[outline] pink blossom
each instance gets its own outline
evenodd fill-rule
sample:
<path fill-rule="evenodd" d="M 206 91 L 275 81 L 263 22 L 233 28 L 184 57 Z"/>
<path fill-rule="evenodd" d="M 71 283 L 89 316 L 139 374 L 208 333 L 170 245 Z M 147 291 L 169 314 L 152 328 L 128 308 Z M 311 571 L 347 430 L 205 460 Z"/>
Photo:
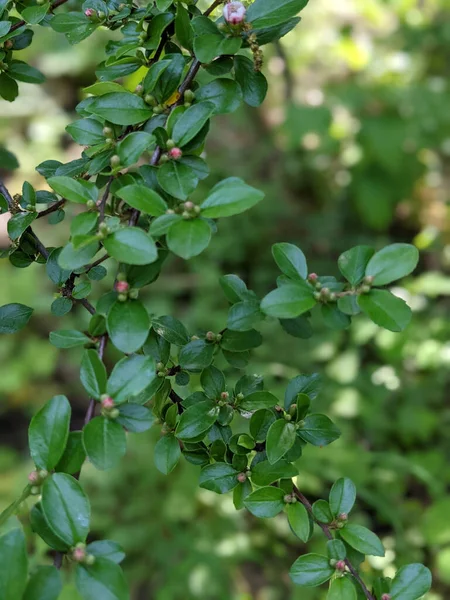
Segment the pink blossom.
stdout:
<path fill-rule="evenodd" d="M 116 284 L 116 289 L 118 293 L 123 293 L 127 292 L 129 288 L 129 284 L 125 281 L 118 281 Z"/>
<path fill-rule="evenodd" d="M 223 13 L 225 19 L 229 24 L 233 25 L 237 25 L 243 22 L 245 18 L 246 10 L 245 6 L 241 2 L 237 1 L 233 1 L 228 3 L 224 6 Z"/>
<path fill-rule="evenodd" d="M 182 151 L 180 148 L 176 147 L 175 147 L 168 151 L 168 153 L 169 157 L 175 160 L 178 160 L 182 155 Z"/>

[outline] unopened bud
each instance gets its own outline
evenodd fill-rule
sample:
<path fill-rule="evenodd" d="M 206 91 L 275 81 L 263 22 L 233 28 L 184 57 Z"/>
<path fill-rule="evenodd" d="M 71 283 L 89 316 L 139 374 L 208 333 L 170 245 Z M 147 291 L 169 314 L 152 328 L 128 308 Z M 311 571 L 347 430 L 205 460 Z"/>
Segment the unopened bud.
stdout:
<path fill-rule="evenodd" d="M 114 133 L 112 128 L 107 126 L 105 126 L 102 131 L 102 132 L 104 136 L 109 138 L 109 137 L 113 136 Z"/>
<path fill-rule="evenodd" d="M 73 550 L 72 555 L 72 559 L 77 562 L 84 562 L 86 557 L 86 550 L 84 547 L 78 546 Z"/>
<path fill-rule="evenodd" d="M 39 474 L 37 471 L 33 471 L 29 473 L 28 477 L 28 481 L 32 484 L 37 484 L 39 481 Z"/>
<path fill-rule="evenodd" d="M 153 113 L 156 114 L 162 114 L 164 109 L 160 106 L 158 105 L 153 107 Z"/>
<path fill-rule="evenodd" d="M 295 499 L 293 495 L 291 494 L 286 494 L 283 499 L 285 503 L 290 504 L 294 503 L 295 501 Z"/>
<path fill-rule="evenodd" d="M 185 91 L 184 96 L 185 101 L 190 102 L 192 102 L 193 101 L 195 97 L 195 93 L 191 90 L 189 89 Z"/>
<path fill-rule="evenodd" d="M 162 164 L 167 163 L 169 160 L 169 158 L 167 154 L 162 154 L 159 160 L 159 163 Z"/>
<path fill-rule="evenodd" d="M 244 483 L 247 479 L 247 477 L 246 473 L 242 472 L 238 474 L 237 479 L 240 483 Z"/>
<path fill-rule="evenodd" d="M 111 410 L 109 414 L 109 418 L 113 419 L 117 419 L 119 417 L 120 413 L 119 409 L 115 408 Z"/>
<path fill-rule="evenodd" d="M 127 300 L 127 295 L 125 294 L 119 293 L 117 299 L 119 302 L 126 302 Z"/>
<path fill-rule="evenodd" d="M 208 331 L 205 337 L 206 339 L 207 340 L 213 342 L 214 340 L 215 342 L 216 336 L 212 331 Z"/>
<path fill-rule="evenodd" d="M 88 200 L 86 204 L 87 208 L 90 210 L 96 208 L 96 204 L 94 200 Z"/>
<path fill-rule="evenodd" d="M 121 280 L 122 281 L 117 281 L 116 286 L 116 288 L 117 292 L 122 293 L 126 293 L 129 289 L 129 285 L 127 281 Z"/>
<path fill-rule="evenodd" d="M 348 519 L 348 514 L 346 513 L 341 513 L 338 515 L 338 519 L 341 521 L 347 521 Z"/>
<path fill-rule="evenodd" d="M 310 273 L 307 278 L 309 282 L 315 283 L 317 281 L 318 277 L 319 276 L 315 273 Z"/>
<path fill-rule="evenodd" d="M 245 397 L 243 393 L 238 393 L 240 394 L 237 394 L 236 398 L 238 401 L 242 401 Z"/>
<path fill-rule="evenodd" d="M 364 283 L 368 285 L 372 285 L 374 281 L 374 277 L 372 276 L 366 276 L 364 279 Z"/>
<path fill-rule="evenodd" d="M 343 560 L 339 560 L 336 564 L 335 566 L 336 570 L 341 571 L 345 571 L 346 565 L 345 561 Z"/>
<path fill-rule="evenodd" d="M 238 1 L 233 1 L 228 3 L 224 6 L 223 13 L 225 21 L 231 25 L 237 25 L 243 22 L 245 18 L 246 13 L 246 9 L 242 2 Z"/>
<path fill-rule="evenodd" d="M 175 147 L 176 144 L 175 143 L 173 139 L 168 139 L 166 143 L 166 146 L 169 150 Z"/>
<path fill-rule="evenodd" d="M 90 18 L 97 14 L 96 13 L 95 10 L 91 8 L 87 8 L 84 12 L 85 16 L 89 18 Z"/>
<path fill-rule="evenodd" d="M 137 85 L 134 91 L 135 94 L 142 97 L 144 89 L 142 85 L 140 84 L 138 85 Z"/>
<path fill-rule="evenodd" d="M 286 414 L 285 413 L 284 418 L 286 421 L 290 421 L 292 420 L 292 416 L 290 414 Z"/>
<path fill-rule="evenodd" d="M 101 404 L 104 409 L 112 409 L 115 405 L 114 399 L 109 396 L 105 396 L 101 401 Z"/>
<path fill-rule="evenodd" d="M 183 154 L 181 149 L 177 147 L 173 147 L 173 148 L 169 150 L 168 155 L 171 159 L 176 160 L 180 159 L 182 157 L 182 153 Z"/>
<path fill-rule="evenodd" d="M 106 14 L 102 11 L 98 11 L 97 14 L 98 18 L 101 20 L 105 19 L 106 18 Z"/>
<path fill-rule="evenodd" d="M 187 108 L 188 108 L 192 105 L 191 102 L 184 102 L 184 107 Z"/>
<path fill-rule="evenodd" d="M 121 164 L 121 160 L 119 156 L 117 155 L 113 155 L 110 159 L 110 163 L 111 167 L 119 167 Z"/>
<path fill-rule="evenodd" d="M 49 475 L 49 473 L 47 470 L 43 469 L 38 472 L 39 478 L 41 482 L 46 479 Z"/>
<path fill-rule="evenodd" d="M 109 228 L 108 229 L 108 225 L 104 222 L 102 222 L 101 224 L 100 222 L 99 228 L 101 232 L 107 233 Z"/>
<path fill-rule="evenodd" d="M 229 396 L 229 393 L 225 391 L 220 394 L 221 399 L 224 400 L 228 400 Z"/>
<path fill-rule="evenodd" d="M 130 289 L 128 293 L 130 299 L 137 299 L 139 295 L 139 290 L 135 288 L 134 289 Z"/>
<path fill-rule="evenodd" d="M 201 210 L 201 207 L 197 205 L 194 206 L 194 211 L 196 214 L 200 214 Z"/>
<path fill-rule="evenodd" d="M 194 341 L 200 339 L 198 336 L 194 335 L 192 336 L 191 337 L 191 341 Z"/>
<path fill-rule="evenodd" d="M 361 293 L 366 294 L 370 292 L 371 291 L 371 287 L 368 285 L 363 285 L 362 287 L 361 285 L 360 291 Z"/>
<path fill-rule="evenodd" d="M 317 301 L 321 300 L 322 297 L 320 293 L 318 292 L 314 292 L 313 296 L 316 301 Z"/>
<path fill-rule="evenodd" d="M 391 600 L 391 595 L 386 593 L 381 596 L 381 600 Z"/>
<path fill-rule="evenodd" d="M 152 106 L 156 106 L 156 100 L 154 96 L 150 94 L 146 94 L 144 98 L 145 103 L 146 103 Z"/>
<path fill-rule="evenodd" d="M 184 203 L 184 207 L 185 209 L 190 211 L 194 209 L 194 203 L 190 201 L 188 201 Z"/>
<path fill-rule="evenodd" d="M 95 563 L 96 559 L 96 557 L 95 556 L 91 554 L 87 554 L 84 562 L 87 566 L 91 566 Z"/>
<path fill-rule="evenodd" d="M 7 50 L 11 49 L 13 47 L 14 43 L 12 40 L 6 40 L 4 43 L 4 48 Z"/>
<path fill-rule="evenodd" d="M 41 490 L 39 486 L 32 486 L 30 490 L 31 495 L 39 495 L 41 492 Z"/>

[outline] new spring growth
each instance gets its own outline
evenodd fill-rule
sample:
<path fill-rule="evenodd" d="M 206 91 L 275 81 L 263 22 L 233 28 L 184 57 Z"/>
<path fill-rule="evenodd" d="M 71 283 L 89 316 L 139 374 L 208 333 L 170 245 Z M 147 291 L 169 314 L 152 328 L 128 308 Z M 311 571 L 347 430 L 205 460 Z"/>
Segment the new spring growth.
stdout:
<path fill-rule="evenodd" d="M 223 13 L 224 18 L 227 23 L 233 26 L 238 25 L 245 21 L 246 9 L 242 2 L 237 1 L 233 1 L 228 3 L 224 6 Z"/>
<path fill-rule="evenodd" d="M 183 153 L 181 149 L 177 147 L 174 147 L 170 149 L 168 153 L 169 158 L 173 159 L 174 160 L 179 160 L 182 156 Z"/>
<path fill-rule="evenodd" d="M 85 544 L 79 543 L 73 548 L 71 556 L 72 560 L 76 562 L 81 563 L 88 565 L 93 565 L 95 561 L 95 556 L 87 553 Z"/>
<path fill-rule="evenodd" d="M 28 476 L 28 480 L 32 487 L 31 490 L 32 494 L 40 493 L 39 485 L 40 487 L 44 481 L 48 476 L 49 474 L 47 470 L 33 470 Z"/>
<path fill-rule="evenodd" d="M 91 18 L 95 15 L 96 17 L 96 12 L 95 10 L 91 8 L 87 8 L 84 12 L 84 13 L 87 18 Z"/>
<path fill-rule="evenodd" d="M 238 474 L 237 479 L 240 483 L 244 483 L 247 479 L 247 477 L 246 473 L 242 472 Z"/>
<path fill-rule="evenodd" d="M 346 568 L 346 564 L 344 560 L 338 560 L 335 566 L 336 570 L 343 572 Z"/>
<path fill-rule="evenodd" d="M 106 394 L 103 394 L 100 399 L 102 408 L 101 414 L 105 417 L 112 419 L 116 419 L 119 415 L 119 410 L 115 406 L 115 400 Z"/>

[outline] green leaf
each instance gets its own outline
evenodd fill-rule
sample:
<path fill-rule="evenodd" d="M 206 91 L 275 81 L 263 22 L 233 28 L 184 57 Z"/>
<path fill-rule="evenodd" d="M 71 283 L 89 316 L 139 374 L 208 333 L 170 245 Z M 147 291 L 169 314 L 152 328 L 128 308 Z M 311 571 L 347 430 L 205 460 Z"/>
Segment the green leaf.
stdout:
<path fill-rule="evenodd" d="M 246 57 L 241 55 L 234 56 L 234 65 L 236 81 L 240 85 L 243 95 L 244 101 L 249 105 L 253 107 L 259 106 L 264 100 L 266 96 L 268 88 L 268 84 L 264 75 L 259 71 L 255 71 L 253 61 Z"/>
<path fill-rule="evenodd" d="M 225 378 L 224 374 L 215 366 L 212 365 L 206 369 L 202 371 L 200 378 L 200 382 L 203 389 L 208 397 L 212 399 L 220 399 L 220 395 L 224 392 L 226 387 Z"/>
<path fill-rule="evenodd" d="M 140 132 L 134 132 L 129 134 L 118 143 L 116 147 L 116 151 L 121 160 L 121 167 L 127 167 L 136 163 L 137 163 L 141 155 L 154 144 L 155 140 L 154 136 L 141 130 Z"/>
<path fill-rule="evenodd" d="M 279 243 L 272 246 L 272 253 L 276 263 L 282 272 L 290 278 L 295 280 L 306 279 L 308 272 L 306 258 L 302 251 L 295 245 L 287 243 Z"/>
<path fill-rule="evenodd" d="M 80 377 L 82 383 L 89 395 L 97 399 L 99 399 L 101 395 L 105 393 L 106 388 L 107 376 L 105 365 L 95 350 L 91 349 L 84 352 L 81 364 Z"/>
<path fill-rule="evenodd" d="M 170 250 L 175 254 L 187 260 L 198 255 L 209 245 L 211 237 L 211 229 L 207 221 L 200 219 L 181 220 L 171 226 L 167 234 L 167 244 Z"/>
<path fill-rule="evenodd" d="M 116 301 L 111 307 L 107 316 L 107 330 L 112 342 L 118 349 L 127 354 L 130 354 L 139 350 L 146 341 L 150 327 L 150 320 L 147 311 L 143 305 L 139 300 L 129 300 L 125 302 Z"/>
<path fill-rule="evenodd" d="M 208 399 L 207 401 L 197 402 L 184 411 L 180 419 L 176 432 L 176 437 L 183 441 L 194 439 L 207 432 L 212 426 L 216 420 L 219 413 L 219 408 L 215 403 Z"/>
<path fill-rule="evenodd" d="M 166 475 L 170 473 L 175 467 L 180 459 L 181 453 L 179 442 L 173 434 L 167 434 L 160 438 L 156 444 L 154 451 L 154 459 L 156 467 L 160 472 Z"/>
<path fill-rule="evenodd" d="M 121 424 L 126 430 L 135 433 L 141 433 L 151 428 L 156 419 L 152 412 L 147 408 L 138 404 L 128 403 L 120 406 L 120 413 L 117 422 Z"/>
<path fill-rule="evenodd" d="M 221 114 L 234 112 L 240 106 L 242 98 L 241 88 L 234 80 L 225 78 L 218 78 L 196 90 L 196 99 L 198 102 L 205 101 L 213 102 L 215 108 L 214 110 L 215 114 Z"/>
<path fill-rule="evenodd" d="M 239 51 L 242 44 L 242 39 L 239 37 L 224 37 L 216 28 L 213 34 L 212 31 L 195 37 L 193 47 L 196 58 L 201 62 L 207 64 L 212 62 L 217 56 L 224 55 L 232 55 Z"/>
<path fill-rule="evenodd" d="M 12 304 L 7 304 L 0 307 L 0 334 L 8 334 L 15 333 L 23 328 L 28 322 L 33 312 L 33 309 L 25 305 L 17 303 L 10 303 Z"/>
<path fill-rule="evenodd" d="M 382 286 L 404 277 L 409 274 L 416 268 L 419 258 L 419 253 L 416 247 L 408 244 L 401 243 L 397 243 L 388 246 L 376 253 L 370 260 L 366 269 L 365 275 L 374 278 L 373 285 L 378 286 Z"/>
<path fill-rule="evenodd" d="M 310 375 L 300 375 L 292 379 L 287 386 L 285 394 L 285 410 L 288 411 L 292 404 L 295 403 L 299 394 L 305 394 L 313 401 L 318 395 L 321 385 L 321 379 L 318 373 Z"/>
<path fill-rule="evenodd" d="M 333 516 L 330 510 L 329 503 L 322 499 L 318 499 L 312 506 L 313 514 L 316 520 L 321 523 L 331 523 L 333 519 Z"/>
<path fill-rule="evenodd" d="M 370 246 L 359 245 L 341 254 L 338 260 L 339 269 L 343 276 L 348 280 L 351 285 L 355 286 L 360 283 L 365 275 L 366 268 L 369 261 L 374 254 L 374 250 Z"/>
<path fill-rule="evenodd" d="M 62 472 L 70 474 L 75 474 L 80 471 L 86 457 L 82 442 L 82 431 L 71 431 L 68 437 L 64 452 L 61 458 L 55 468 L 56 472 Z"/>
<path fill-rule="evenodd" d="M 46 521 L 54 534 L 69 546 L 73 546 L 80 542 L 85 542 L 89 530 L 90 514 L 90 504 L 78 481 L 68 474 L 57 473 L 44 481 L 42 488 L 41 508 Z"/>
<path fill-rule="evenodd" d="M 81 332 L 76 330 L 60 330 L 56 331 L 50 332 L 49 337 L 50 343 L 56 347 L 61 349 L 65 349 L 84 345 L 88 343 L 91 343 L 91 339 Z"/>
<path fill-rule="evenodd" d="M 256 391 L 246 396 L 243 400 L 239 401 L 238 406 L 240 409 L 248 411 L 254 411 L 265 408 L 272 408 L 278 404 L 278 400 L 276 396 L 269 392 L 265 391 Z"/>
<path fill-rule="evenodd" d="M 283 419 L 279 419 L 271 425 L 267 435 L 266 451 L 268 459 L 271 464 L 274 464 L 280 460 L 290 449 L 293 446 L 296 439 L 296 430 L 294 424 L 288 422 Z"/>
<path fill-rule="evenodd" d="M 81 145 L 88 145 L 101 144 L 105 142 L 105 137 L 103 133 L 103 124 L 94 118 L 83 118 L 85 119 L 80 119 L 71 124 L 66 127 L 66 130 L 73 139 L 76 142 Z"/>
<path fill-rule="evenodd" d="M 23 597 L 23 600 L 57 600 L 62 590 L 63 585 L 60 572 L 53 566 L 39 566 L 30 578 Z"/>
<path fill-rule="evenodd" d="M 152 238 L 141 229 L 137 227 L 127 227 L 116 231 L 108 236 L 103 242 L 104 247 L 111 256 L 122 263 L 136 265 L 145 265 L 156 261 L 158 257 L 157 248 Z"/>
<path fill-rule="evenodd" d="M 0 96 L 6 100 L 10 102 L 14 101 L 18 94 L 18 86 L 15 80 L 7 75 L 8 74 L 4 73 L 0 73 Z"/>
<path fill-rule="evenodd" d="M 60 395 L 54 397 L 44 405 L 44 407 L 37 412 L 31 421 L 28 432 L 30 452 L 32 458 L 37 468 L 51 471 L 57 465 L 63 454 L 68 439 L 71 413 L 71 408 L 69 402 L 65 396 Z"/>
<path fill-rule="evenodd" d="M 244 501 L 245 507 L 255 516 L 261 518 L 271 518 L 275 516 L 284 509 L 285 505 L 284 498 L 286 492 L 280 488 L 270 486 L 268 487 L 263 487 L 251 493 Z"/>
<path fill-rule="evenodd" d="M 126 452 L 126 437 L 125 432 L 122 426 L 113 420 L 100 416 L 91 420 L 83 429 L 83 445 L 87 456 L 91 463 L 99 470 L 107 470 L 117 465 Z"/>
<path fill-rule="evenodd" d="M 312 288 L 305 283 L 301 284 L 300 282 L 293 284 L 287 284 L 274 290 L 264 297 L 261 303 L 261 310 L 268 315 L 283 319 L 289 319 L 297 317 L 306 312 L 315 306 L 316 302 Z"/>
<path fill-rule="evenodd" d="M 155 362 L 151 356 L 145 356 L 138 355 L 124 358 L 117 362 L 108 380 L 106 388 L 106 393 L 112 397 L 116 403 L 123 403 L 131 397 L 137 395 L 144 390 L 155 377 L 156 373 Z"/>
<path fill-rule="evenodd" d="M 155 332 L 171 344 L 182 346 L 186 345 L 190 339 L 188 331 L 180 321 L 170 316 L 162 316 L 153 320 L 152 325 Z"/>
<path fill-rule="evenodd" d="M 301 427 L 298 431 L 298 435 L 305 441 L 317 446 L 325 446 L 331 443 L 340 437 L 340 431 L 336 426 L 326 415 L 318 414 L 311 414 L 305 418 Z"/>
<path fill-rule="evenodd" d="M 295 16 L 306 6 L 308 0 L 279 0 L 276 4 L 271 0 L 256 0 L 249 8 L 247 12 L 247 21 L 251 23 L 253 29 L 275 26 L 282 23 Z"/>
<path fill-rule="evenodd" d="M 362 294 L 358 296 L 358 305 L 365 314 L 376 324 L 384 328 L 394 332 L 399 332 L 404 330 L 410 322 L 412 314 L 411 310 L 404 300 L 392 294 L 386 290 L 380 290 L 372 289 L 369 294 Z"/>
<path fill-rule="evenodd" d="M 272 465 L 269 461 L 262 461 L 257 463 L 251 470 L 251 478 L 253 483 L 258 486 L 267 486 L 282 478 L 289 479 L 298 475 L 298 470 L 291 464 L 284 460 L 280 460 Z"/>
<path fill-rule="evenodd" d="M 18 600 L 22 597 L 26 584 L 28 563 L 25 538 L 21 528 L 14 528 L 0 537 L 0 598 L 3 600 Z"/>
<path fill-rule="evenodd" d="M 345 542 L 358 551 L 366 555 L 378 556 L 382 557 L 385 556 L 385 551 L 381 542 L 377 536 L 368 529 L 360 525 L 348 523 L 344 528 L 340 530 L 340 535 Z"/>
<path fill-rule="evenodd" d="M 99 248 L 99 244 L 95 242 L 79 248 L 74 248 L 72 243 L 67 244 L 62 250 L 57 259 L 60 267 L 65 270 L 71 271 L 79 269 L 89 264 L 96 254 Z"/>
<path fill-rule="evenodd" d="M 287 515 L 289 524 L 293 532 L 299 539 L 305 543 L 309 540 L 311 531 L 310 519 L 307 511 L 303 504 L 296 502 L 287 506 Z"/>
<path fill-rule="evenodd" d="M 327 600 L 357 600 L 357 595 L 355 587 L 349 577 L 342 577 L 332 581 L 327 596 Z"/>
<path fill-rule="evenodd" d="M 121 567 L 117 564 L 105 558 L 97 558 L 95 562 L 92 566 L 77 565 L 75 573 L 75 581 L 76 587 L 83 600 L 130 600 L 129 591 Z"/>
<path fill-rule="evenodd" d="M 113 92 L 96 97 L 94 101 L 89 104 L 89 111 L 101 117 L 114 124 L 121 125 L 134 125 L 142 122 L 152 117 L 153 113 L 152 108 L 144 102 L 142 98 L 132 93 L 126 92 Z"/>
<path fill-rule="evenodd" d="M 200 371 L 208 367 L 211 363 L 213 359 L 214 345 L 206 342 L 203 340 L 193 340 L 181 348 L 179 355 L 179 363 L 182 369 L 189 371 Z"/>
<path fill-rule="evenodd" d="M 192 45 L 193 31 L 190 19 L 189 13 L 180 2 L 177 5 L 177 11 L 175 21 L 175 33 L 178 40 L 182 46 L 191 51 L 192 51 Z M 170 1 L 169 5 L 172 3 Z"/>
<path fill-rule="evenodd" d="M 33 222 L 37 218 L 37 213 L 33 211 L 29 212 L 21 212 L 13 215 L 9 220 L 7 224 L 7 228 L 8 234 L 11 240 L 17 240 Z"/>
<path fill-rule="evenodd" d="M 197 135 L 212 115 L 214 111 L 214 105 L 210 102 L 200 102 L 193 105 L 186 110 L 176 122 L 172 134 L 172 138 L 178 147 L 183 147 Z"/>
<path fill-rule="evenodd" d="M 30 6 L 24 9 L 21 13 L 22 18 L 29 24 L 37 24 L 41 22 L 45 17 L 50 7 L 50 3 L 49 2 L 40 5 Z"/>
<path fill-rule="evenodd" d="M 332 487 L 329 496 L 330 508 L 334 516 L 338 516 L 341 514 L 349 514 L 353 507 L 356 499 L 356 488 L 353 482 L 348 478 L 341 478 L 335 482 Z"/>
<path fill-rule="evenodd" d="M 253 295 L 247 288 L 245 282 L 241 280 L 238 276 L 232 274 L 223 276 L 218 280 L 226 297 L 229 302 L 233 304 L 238 302 L 242 300 L 253 299 Z"/>
<path fill-rule="evenodd" d="M 88 553 L 100 558 L 104 558 L 115 563 L 119 564 L 123 561 L 125 557 L 125 553 L 122 548 L 117 542 L 109 540 L 99 540 L 89 544 L 86 549 Z"/>
<path fill-rule="evenodd" d="M 430 570 L 422 564 L 414 563 L 402 567 L 396 574 L 392 582 L 392 586 L 389 593 L 391 600 L 417 600 L 430 590 L 432 582 L 432 578 Z"/>
<path fill-rule="evenodd" d="M 250 420 L 250 426 L 249 424 L 250 433 L 255 440 L 260 442 L 265 440 L 269 429 L 272 424 L 276 419 L 273 411 L 266 409 L 260 409 L 255 412 L 252 416 Z"/>
<path fill-rule="evenodd" d="M 345 560 L 347 553 L 345 544 L 341 540 L 337 539 L 332 539 L 327 542 L 327 554 L 330 559 L 341 560 Z"/>
<path fill-rule="evenodd" d="M 238 331 L 249 331 L 257 323 L 262 320 L 263 316 L 260 310 L 260 302 L 255 299 L 236 303 L 231 307 L 228 315 L 227 324 L 228 329 Z"/>
<path fill-rule="evenodd" d="M 171 160 L 161 165 L 157 172 L 157 179 L 159 184 L 164 191 L 178 199 L 182 200 L 186 200 L 191 193 L 196 189 L 198 182 L 198 178 L 193 169 L 187 165 L 179 161 Z"/>
<path fill-rule="evenodd" d="M 2 37 L 6 35 L 9 31 L 11 27 L 11 22 L 4 20 L 0 22 L 0 37 Z M 0 3 L 0 8 L 2 14 L 4 9 L 6 5 L 6 4 Z"/>
<path fill-rule="evenodd" d="M 201 488 L 207 489 L 216 493 L 221 494 L 227 493 L 236 487 L 239 483 L 237 477 L 239 473 L 233 466 L 227 463 L 218 462 L 204 467 L 200 474 L 199 484 Z"/>
<path fill-rule="evenodd" d="M 67 176 L 55 176 L 48 179 L 48 184 L 54 189 L 56 193 L 70 201 L 84 204 L 90 201 L 97 202 L 99 191 L 95 184 L 84 180 L 77 180 Z"/>
<path fill-rule="evenodd" d="M 220 182 L 213 188 L 201 207 L 203 217 L 213 218 L 226 217 L 242 213 L 252 207 L 264 198 L 263 192 L 246 184 L 243 180 L 236 177 L 231 177 Z"/>
<path fill-rule="evenodd" d="M 30 512 L 30 523 L 32 531 L 38 534 L 44 541 L 47 545 L 54 549 L 65 553 L 69 549 L 69 545 L 61 540 L 51 529 L 44 516 L 42 509 L 41 502 L 39 502 L 33 506 Z"/>
<path fill-rule="evenodd" d="M 298 585 L 315 587 L 322 584 L 330 579 L 335 572 L 334 568 L 330 566 L 328 557 L 316 554 L 307 554 L 299 557 L 293 564 L 289 573 L 289 574 L 293 582 Z"/>
<path fill-rule="evenodd" d="M 144 213 L 154 216 L 164 215 L 168 207 L 166 203 L 157 192 L 145 186 L 137 184 L 132 184 L 122 188 L 115 194 L 132 207 Z"/>

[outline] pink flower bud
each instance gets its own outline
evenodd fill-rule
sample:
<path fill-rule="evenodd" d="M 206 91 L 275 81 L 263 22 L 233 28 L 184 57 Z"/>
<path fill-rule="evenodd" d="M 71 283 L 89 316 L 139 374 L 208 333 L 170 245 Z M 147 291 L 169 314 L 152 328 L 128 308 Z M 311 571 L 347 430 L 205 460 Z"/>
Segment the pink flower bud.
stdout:
<path fill-rule="evenodd" d="M 344 560 L 340 560 L 336 563 L 335 568 L 336 566 L 336 570 L 343 571 L 345 570 L 346 566 L 346 564 Z"/>
<path fill-rule="evenodd" d="M 128 282 L 124 281 L 118 281 L 116 284 L 116 291 L 119 293 L 124 293 L 128 291 L 129 290 L 129 286 Z"/>
<path fill-rule="evenodd" d="M 31 484 L 35 484 L 39 482 L 39 475 L 37 471 L 32 471 L 28 476 L 28 480 Z"/>
<path fill-rule="evenodd" d="M 112 409 L 115 405 L 114 399 L 108 396 L 101 401 L 101 403 L 102 407 L 105 409 Z"/>
<path fill-rule="evenodd" d="M 82 562 L 85 560 L 86 556 L 86 551 L 84 548 L 80 547 L 76 547 L 73 551 L 72 556 L 73 560 L 77 562 Z"/>
<path fill-rule="evenodd" d="M 381 596 L 381 600 L 391 600 L 391 596 L 390 595 L 386 593 Z"/>
<path fill-rule="evenodd" d="M 193 210 L 194 208 L 194 203 L 190 201 L 186 201 L 188 202 L 185 202 L 184 207 L 186 210 Z"/>
<path fill-rule="evenodd" d="M 246 10 L 245 6 L 239 1 L 233 1 L 228 3 L 224 6 L 223 13 L 225 19 L 229 24 L 233 25 L 237 25 L 241 23 L 245 20 Z"/>
<path fill-rule="evenodd" d="M 240 483 L 244 483 L 247 479 L 247 477 L 246 473 L 242 472 L 238 474 L 237 478 Z"/>
<path fill-rule="evenodd" d="M 312 282 L 314 282 L 318 279 L 318 275 L 315 273 L 310 273 L 308 276 L 308 280 Z"/>
<path fill-rule="evenodd" d="M 181 158 L 182 154 L 183 154 L 181 149 L 177 147 L 175 147 L 168 151 L 168 153 L 169 157 L 175 160 L 177 160 Z"/>
<path fill-rule="evenodd" d="M 342 521 L 347 521 L 348 519 L 348 514 L 346 513 L 340 513 L 338 517 L 339 520 Z"/>
<path fill-rule="evenodd" d="M 89 18 L 95 15 L 95 10 L 91 8 L 87 8 L 84 12 L 85 16 Z"/>
<path fill-rule="evenodd" d="M 229 393 L 227 392 L 222 392 L 220 396 L 221 396 L 221 399 L 226 400 L 229 398 Z"/>

